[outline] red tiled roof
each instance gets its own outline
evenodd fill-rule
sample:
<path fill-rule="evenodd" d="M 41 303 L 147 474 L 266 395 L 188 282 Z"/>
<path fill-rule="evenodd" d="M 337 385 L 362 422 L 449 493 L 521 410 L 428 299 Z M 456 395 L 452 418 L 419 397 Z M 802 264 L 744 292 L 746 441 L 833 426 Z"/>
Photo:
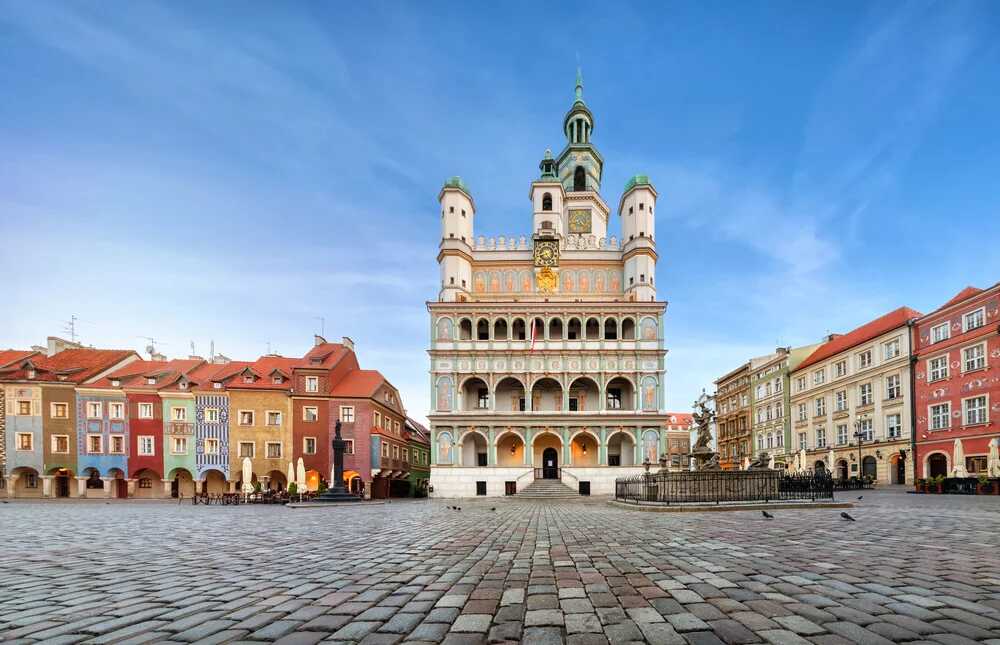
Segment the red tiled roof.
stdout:
<path fill-rule="evenodd" d="M 240 368 L 233 372 L 225 378 L 238 377 L 227 383 L 227 387 L 243 389 L 267 389 L 290 390 L 293 384 L 291 377 L 292 369 L 302 363 L 302 359 L 271 355 L 261 357 L 253 363 L 244 363 Z M 253 383 L 245 383 L 239 375 L 249 368 L 256 377 Z M 278 384 L 274 383 L 272 377 L 276 369 L 283 376 L 282 383 Z"/>
<path fill-rule="evenodd" d="M 331 388 L 331 396 L 359 398 L 368 398 L 374 396 L 378 388 L 386 381 L 383 375 L 376 370 L 364 370 L 358 369 L 351 372 Z"/>
<path fill-rule="evenodd" d="M 954 304 L 970 298 L 983 292 L 983 290 L 972 286 L 967 286 L 958 293 L 952 298 L 941 306 L 939 309 L 942 309 Z"/>
<path fill-rule="evenodd" d="M 679 425 L 685 427 L 690 426 L 693 422 L 693 417 L 691 413 L 681 413 L 667 412 L 668 420 L 668 425 L 676 426 Z"/>
<path fill-rule="evenodd" d="M 174 382 L 182 375 L 186 374 L 203 363 L 203 359 L 175 359 L 167 361 L 153 361 L 143 360 L 135 361 L 116 370 L 93 384 L 98 387 L 117 387 L 111 384 L 116 379 L 124 387 L 153 390 L 158 390 Z M 146 382 L 147 377 L 156 377 L 157 382 L 151 385 Z"/>
<path fill-rule="evenodd" d="M 906 324 L 908 320 L 918 318 L 923 314 L 908 307 L 900 307 L 845 334 L 836 337 L 820 346 L 796 367 L 796 371 L 817 363 L 839 353 L 858 345 L 869 341 L 896 328 L 900 327 Z"/>
<path fill-rule="evenodd" d="M 34 350 L 11 350 L 0 350 L 0 367 L 4 367 L 39 353 Z"/>
<path fill-rule="evenodd" d="M 88 348 L 65 349 L 50 357 L 39 354 L 25 358 L 14 369 L 6 370 L 5 378 L 16 379 L 27 379 L 26 368 L 29 364 L 36 370 L 35 380 L 42 382 L 65 382 L 77 384 L 83 383 L 101 372 L 110 368 L 132 356 L 139 356 L 132 350 L 105 350 Z"/>
<path fill-rule="evenodd" d="M 350 352 L 343 344 L 335 343 L 322 343 L 315 346 L 301 359 L 296 367 L 309 368 L 329 368 L 337 364 L 343 356 Z M 319 362 L 315 363 L 313 361 L 318 359 Z"/>

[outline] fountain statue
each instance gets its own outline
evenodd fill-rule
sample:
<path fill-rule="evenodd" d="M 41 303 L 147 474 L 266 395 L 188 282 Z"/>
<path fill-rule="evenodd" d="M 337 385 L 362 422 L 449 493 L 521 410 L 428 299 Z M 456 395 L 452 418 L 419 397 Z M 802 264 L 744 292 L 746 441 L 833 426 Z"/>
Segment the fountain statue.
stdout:
<path fill-rule="evenodd" d="M 692 417 L 697 427 L 697 438 L 691 453 L 696 463 L 695 467 L 696 471 L 720 470 L 719 458 L 717 454 L 711 447 L 712 440 L 710 426 L 715 416 L 714 412 L 708 405 L 709 398 L 703 391 L 698 400 L 694 402 L 694 410 Z"/>
<path fill-rule="evenodd" d="M 330 488 L 315 498 L 315 502 L 359 502 L 359 497 L 348 492 L 343 481 L 343 465 L 346 442 L 341 437 L 341 422 L 338 418 L 335 425 L 335 436 L 332 443 L 334 466 L 333 480 Z"/>

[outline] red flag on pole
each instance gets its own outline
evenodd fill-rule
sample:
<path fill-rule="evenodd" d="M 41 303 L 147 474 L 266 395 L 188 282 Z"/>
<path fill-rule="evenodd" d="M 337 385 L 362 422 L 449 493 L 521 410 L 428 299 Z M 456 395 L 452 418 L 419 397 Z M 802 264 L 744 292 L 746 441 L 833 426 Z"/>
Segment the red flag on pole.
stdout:
<path fill-rule="evenodd" d="M 533 319 L 531 322 L 531 342 L 529 351 L 534 351 L 536 338 L 536 324 Z"/>

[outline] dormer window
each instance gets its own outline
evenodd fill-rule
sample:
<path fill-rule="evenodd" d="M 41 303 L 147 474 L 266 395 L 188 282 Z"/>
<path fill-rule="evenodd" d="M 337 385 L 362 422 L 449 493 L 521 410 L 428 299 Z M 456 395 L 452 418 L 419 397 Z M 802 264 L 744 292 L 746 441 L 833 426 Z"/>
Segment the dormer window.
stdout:
<path fill-rule="evenodd" d="M 248 375 L 244 375 L 243 380 L 244 383 L 253 383 L 254 379 L 253 375 L 247 374 Z"/>
<path fill-rule="evenodd" d="M 188 384 L 187 382 L 182 380 L 182 381 L 179 382 L 179 388 L 183 390 L 183 389 L 187 389 Z"/>
<path fill-rule="evenodd" d="M 36 376 L 36 371 L 33 369 L 28 369 L 27 372 L 27 378 L 30 379 L 34 379 Z"/>
<path fill-rule="evenodd" d="M 154 377 L 147 377 L 146 381 L 147 385 L 155 385 L 156 383 L 156 378 Z"/>
<path fill-rule="evenodd" d="M 280 384 L 284 381 L 283 380 L 282 376 L 278 375 L 274 375 L 276 376 L 273 376 L 272 381 L 274 384 Z"/>
<path fill-rule="evenodd" d="M 213 384 L 213 388 L 216 389 L 221 389 L 222 387 L 222 383 L 220 382 L 214 382 Z"/>
<path fill-rule="evenodd" d="M 117 387 L 120 386 L 120 380 L 116 379 L 111 380 L 111 384 L 113 387 Z"/>

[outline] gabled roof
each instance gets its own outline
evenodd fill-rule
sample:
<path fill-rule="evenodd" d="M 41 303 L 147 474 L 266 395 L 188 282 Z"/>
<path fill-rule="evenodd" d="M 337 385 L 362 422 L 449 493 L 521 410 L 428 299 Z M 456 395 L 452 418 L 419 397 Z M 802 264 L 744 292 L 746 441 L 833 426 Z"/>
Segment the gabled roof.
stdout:
<path fill-rule="evenodd" d="M 979 294 L 983 292 L 983 290 L 972 286 L 967 286 L 959 292 L 953 297 L 941 306 L 939 309 L 945 308 Z"/>
<path fill-rule="evenodd" d="M 411 438 L 415 441 L 429 445 L 430 439 L 429 440 L 430 434 L 426 427 L 421 424 L 410 417 L 406 417 L 405 424 L 411 433 Z"/>
<path fill-rule="evenodd" d="M 673 426 L 681 426 L 686 428 L 693 423 L 693 417 L 691 413 L 683 413 L 667 412 L 667 424 Z"/>
<path fill-rule="evenodd" d="M 226 384 L 228 388 L 241 389 L 291 390 L 293 382 L 290 376 L 294 367 L 298 366 L 303 359 L 286 357 L 275 355 L 266 355 L 251 363 L 243 363 L 242 368 L 234 371 L 226 378 L 231 380 Z M 253 383 L 247 383 L 242 380 L 242 376 L 248 373 L 253 374 L 255 378 Z M 282 375 L 282 383 L 273 383 L 273 377 L 275 373 Z"/>
<path fill-rule="evenodd" d="M 35 350 L 19 350 L 9 349 L 7 350 L 0 350 L 0 368 L 3 368 L 40 353 Z"/>
<path fill-rule="evenodd" d="M 132 357 L 138 358 L 138 354 L 132 350 L 104 350 L 88 348 L 66 349 L 51 356 L 31 355 L 3 370 L 3 378 L 14 380 L 27 380 L 29 368 L 35 370 L 35 377 L 31 380 L 41 382 L 63 382 L 80 384 Z"/>
<path fill-rule="evenodd" d="M 370 398 L 374 396 L 379 388 L 387 380 L 376 370 L 364 370 L 358 369 L 350 372 L 331 388 L 331 396 L 358 398 Z"/>
<path fill-rule="evenodd" d="M 304 368 L 314 368 L 325 369 L 330 368 L 337 364 L 349 351 L 343 344 L 323 342 L 311 348 L 295 367 Z"/>
<path fill-rule="evenodd" d="M 203 363 L 203 359 L 175 359 L 167 361 L 156 361 L 138 360 L 119 368 L 93 384 L 97 387 L 126 387 L 130 389 L 140 389 L 155 391 L 162 389 L 178 381 L 181 376 L 185 375 Z M 150 378 L 155 378 L 156 382 L 152 385 L 146 381 Z M 118 382 L 117 386 L 112 383 Z"/>
<path fill-rule="evenodd" d="M 908 307 L 900 307 L 845 334 L 836 337 L 820 346 L 796 367 L 797 371 L 815 364 L 858 345 L 872 340 L 896 328 L 906 325 L 909 320 L 918 318 L 923 314 Z"/>

